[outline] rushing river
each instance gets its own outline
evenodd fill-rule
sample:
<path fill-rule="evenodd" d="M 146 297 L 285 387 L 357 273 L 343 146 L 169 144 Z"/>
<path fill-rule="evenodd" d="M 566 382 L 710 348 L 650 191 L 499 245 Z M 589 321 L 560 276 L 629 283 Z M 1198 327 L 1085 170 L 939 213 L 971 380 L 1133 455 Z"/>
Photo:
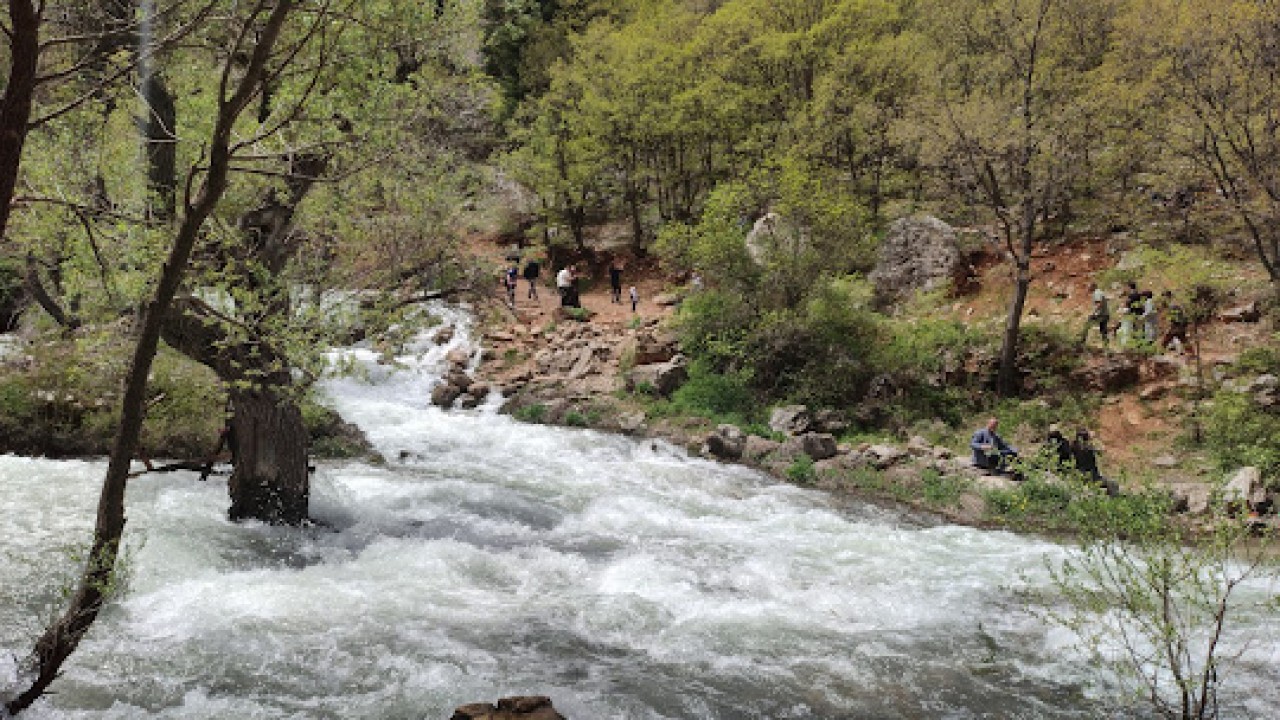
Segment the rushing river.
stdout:
<path fill-rule="evenodd" d="M 1114 688 L 1095 682 L 1064 631 L 1049 629 L 1024 610 L 1023 584 L 1043 582 L 1042 557 L 1062 550 L 1019 535 L 942 526 L 793 487 L 744 469 L 693 459 L 664 444 L 518 423 L 493 411 L 444 412 L 428 406 L 429 389 L 447 348 L 424 342 L 396 366 L 380 365 L 369 351 L 348 353 L 367 372 L 327 384 L 336 408 L 364 429 L 390 461 L 385 468 L 357 463 L 322 464 L 316 471 L 312 509 L 321 526 L 300 530 L 227 522 L 225 483 L 182 473 L 142 476 L 131 483 L 127 592 L 105 612 L 48 697 L 27 718 L 374 718 L 443 720 L 460 704 L 519 694 L 545 694 L 571 720 L 632 718 L 1085 718 L 1134 716 L 1109 702 Z M 57 608 L 76 566 L 67 542 L 86 537 L 104 464 L 1 457 L 0 462 L 0 686 L 9 685 L 43 620 Z M 1280 717 L 1280 642 L 1271 637 L 1253 647 L 1237 677 L 1247 690 L 1227 717 Z"/>

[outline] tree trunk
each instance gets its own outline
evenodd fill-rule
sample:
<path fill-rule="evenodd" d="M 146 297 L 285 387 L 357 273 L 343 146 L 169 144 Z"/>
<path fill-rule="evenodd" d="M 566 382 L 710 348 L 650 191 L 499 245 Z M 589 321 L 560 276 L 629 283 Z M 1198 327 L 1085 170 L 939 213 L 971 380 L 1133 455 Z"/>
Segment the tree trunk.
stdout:
<path fill-rule="evenodd" d="M 1001 349 L 997 385 L 998 392 L 1003 396 L 1011 396 L 1017 393 L 1017 356 L 1019 345 L 1020 327 L 1030 283 L 1029 261 L 1018 258 L 1013 297 L 1006 322 Z"/>
<path fill-rule="evenodd" d="M 307 435 L 298 404 L 292 397 L 272 386 L 231 390 L 230 395 L 233 410 L 230 429 L 230 443 L 234 468 L 229 484 L 231 500 L 229 515 L 232 520 L 255 519 L 271 523 L 300 524 L 308 519 L 309 485 Z"/>
<path fill-rule="evenodd" d="M 152 73 L 143 82 L 142 93 L 148 109 L 144 131 L 148 171 L 149 210 L 152 217 L 166 222 L 174 217 L 176 204 L 176 112 L 174 100 L 159 74 Z"/>
<path fill-rule="evenodd" d="M 265 342 L 231 336 L 208 306 L 190 297 L 178 300 L 164 323 L 164 341 L 188 357 L 210 368 L 228 385 L 231 404 L 229 441 L 234 469 L 228 488 L 231 502 L 229 516 L 233 519 L 255 519 L 270 523 L 299 524 L 307 519 L 309 486 L 307 434 L 296 399 L 292 394 L 292 372 L 286 358 Z"/>
<path fill-rule="evenodd" d="M 36 81 L 39 55 L 39 32 L 40 18 L 31 0 L 10 0 L 9 7 L 10 22 L 6 32 L 9 37 L 9 74 L 3 96 L 0 100 L 0 239 L 6 232 L 23 149 L 27 135 Z"/>

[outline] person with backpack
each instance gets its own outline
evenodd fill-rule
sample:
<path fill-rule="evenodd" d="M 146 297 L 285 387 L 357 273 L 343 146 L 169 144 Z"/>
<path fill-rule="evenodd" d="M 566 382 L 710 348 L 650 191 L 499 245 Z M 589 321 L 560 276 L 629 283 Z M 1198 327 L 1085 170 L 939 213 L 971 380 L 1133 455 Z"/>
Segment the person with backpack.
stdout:
<path fill-rule="evenodd" d="M 527 296 L 528 299 L 538 299 L 537 289 L 537 285 L 540 274 L 540 265 L 537 260 L 532 258 L 526 262 L 523 271 L 523 276 L 529 285 Z"/>

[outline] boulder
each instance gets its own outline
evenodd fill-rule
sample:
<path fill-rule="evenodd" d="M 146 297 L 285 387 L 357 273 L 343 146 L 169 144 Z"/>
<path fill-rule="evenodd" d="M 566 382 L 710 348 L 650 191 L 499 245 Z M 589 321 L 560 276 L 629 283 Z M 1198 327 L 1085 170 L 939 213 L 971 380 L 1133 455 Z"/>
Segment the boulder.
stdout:
<path fill-rule="evenodd" d="M 704 445 L 705 453 L 722 460 L 736 461 L 742 457 L 747 441 L 747 435 L 739 428 L 730 424 L 720 424 L 717 429 L 706 438 Z"/>
<path fill-rule="evenodd" d="M 801 447 L 804 453 L 814 460 L 823 460 L 837 456 L 838 451 L 835 436 L 828 433 L 818 433 L 810 432 L 800 436 Z"/>
<path fill-rule="evenodd" d="M 1255 301 L 1229 308 L 1224 310 L 1219 313 L 1219 319 L 1224 322 L 1233 323 L 1256 323 L 1260 321 L 1261 317 L 1261 311 L 1259 303 Z"/>
<path fill-rule="evenodd" d="M 770 455 L 778 451 L 781 447 L 781 443 L 754 435 L 749 435 L 746 439 L 743 450 L 740 458 L 757 465 Z"/>
<path fill-rule="evenodd" d="M 454 337 L 456 332 L 454 326 L 444 326 L 437 330 L 433 337 L 434 344 L 443 345 L 451 341 Z"/>
<path fill-rule="evenodd" d="M 1114 392 L 1136 384 L 1141 380 L 1140 363 L 1134 359 L 1121 354 L 1101 357 L 1072 373 L 1072 379 L 1085 389 L 1107 392 Z"/>
<path fill-rule="evenodd" d="M 958 245 L 955 230 L 943 221 L 929 215 L 919 215 L 900 219 L 892 223 L 880 245 L 877 262 L 869 277 L 874 285 L 875 300 L 878 305 L 885 306 L 907 299 L 916 293 L 937 290 L 953 290 L 964 282 L 969 271 Z"/>
<path fill-rule="evenodd" d="M 625 434 L 634 434 L 638 433 L 644 429 L 646 416 L 643 411 L 637 411 L 635 412 L 623 413 L 618 416 L 618 427 L 621 432 Z"/>
<path fill-rule="evenodd" d="M 634 356 L 634 364 L 640 365 L 660 363 L 669 361 L 679 352 L 678 340 L 673 337 L 665 336 L 661 337 L 646 333 L 638 336 L 635 341 Z"/>
<path fill-rule="evenodd" d="M 457 347 L 450 350 L 446 355 L 445 360 L 451 365 L 457 367 L 464 367 L 470 363 L 470 351 L 464 347 Z"/>
<path fill-rule="evenodd" d="M 1263 482 L 1261 469 L 1251 466 L 1239 468 L 1227 482 L 1223 490 L 1223 499 L 1229 509 L 1238 512 L 1244 509 L 1256 511 L 1267 502 L 1267 492 Z"/>
<path fill-rule="evenodd" d="M 1194 515 L 1202 515 L 1208 512 L 1210 501 L 1210 495 L 1208 487 L 1199 483 L 1184 483 L 1169 486 L 1169 490 L 1172 500 L 1174 511 Z"/>
<path fill-rule="evenodd" d="M 463 409 L 473 409 L 479 406 L 483 400 L 483 396 L 478 396 L 470 392 L 467 392 L 460 395 L 457 401 L 459 407 Z"/>
<path fill-rule="evenodd" d="M 793 405 L 774 408 L 770 415 L 769 426 L 772 430 L 790 435 L 800 435 L 810 430 L 813 423 L 812 417 L 807 407 L 803 405 Z"/>
<path fill-rule="evenodd" d="M 681 300 L 681 295 L 674 293 L 663 293 L 654 297 L 653 302 L 656 305 L 662 307 L 668 307 L 680 304 Z"/>
<path fill-rule="evenodd" d="M 446 408 L 451 407 L 456 399 L 462 394 L 462 390 L 458 387 L 445 382 L 439 384 L 432 390 L 431 399 L 431 403 L 439 407 Z"/>
<path fill-rule="evenodd" d="M 665 363 L 660 363 L 637 366 L 628 371 L 626 378 L 626 386 L 628 390 L 634 391 L 645 388 L 658 395 L 665 397 L 669 396 L 688 379 L 687 363 L 682 356 L 678 356 Z"/>
<path fill-rule="evenodd" d="M 771 255 L 779 251 L 790 251 L 802 247 L 808 242 L 805 231 L 794 223 L 775 212 L 768 212 L 758 218 L 744 240 L 747 251 L 753 262 L 759 265 L 765 264 Z"/>
<path fill-rule="evenodd" d="M 893 466 L 907 459 L 909 454 L 903 449 L 891 445 L 878 444 L 869 446 L 863 453 L 874 468 L 882 470 Z"/>
<path fill-rule="evenodd" d="M 566 720 L 563 716 L 555 710 L 550 699 L 543 696 L 502 698 L 496 705 L 485 703 L 478 703 L 461 706 L 455 710 L 450 720 Z"/>
<path fill-rule="evenodd" d="M 450 385 L 457 387 L 462 391 L 468 390 L 473 383 L 472 378 L 465 372 L 460 369 L 456 368 L 448 373 L 445 377 L 445 382 Z"/>
<path fill-rule="evenodd" d="M 850 424 L 839 411 L 831 409 L 822 409 L 813 414 L 812 424 L 810 429 L 816 432 L 838 434 L 843 432 L 849 428 Z"/>

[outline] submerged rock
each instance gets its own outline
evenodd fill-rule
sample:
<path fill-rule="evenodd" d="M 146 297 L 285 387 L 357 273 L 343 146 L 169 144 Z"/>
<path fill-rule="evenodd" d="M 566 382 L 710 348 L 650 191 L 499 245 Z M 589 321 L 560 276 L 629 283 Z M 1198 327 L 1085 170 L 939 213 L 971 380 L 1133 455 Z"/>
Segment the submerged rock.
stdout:
<path fill-rule="evenodd" d="M 457 708 L 450 720 L 566 720 L 563 716 L 555 710 L 551 700 L 544 696 L 522 696 L 500 699 L 497 704 L 481 703 L 469 704 Z"/>

